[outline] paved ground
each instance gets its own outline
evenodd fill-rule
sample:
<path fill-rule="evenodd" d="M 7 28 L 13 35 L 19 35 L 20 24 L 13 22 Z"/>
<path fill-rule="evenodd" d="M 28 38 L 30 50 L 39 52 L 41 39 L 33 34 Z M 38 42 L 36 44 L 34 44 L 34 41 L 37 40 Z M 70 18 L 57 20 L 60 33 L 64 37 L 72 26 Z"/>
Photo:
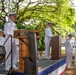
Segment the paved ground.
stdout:
<path fill-rule="evenodd" d="M 73 58 L 72 65 L 73 68 L 69 69 L 66 69 L 65 73 L 64 71 L 62 75 L 76 75 L 76 66 L 74 64 L 74 60 Z"/>

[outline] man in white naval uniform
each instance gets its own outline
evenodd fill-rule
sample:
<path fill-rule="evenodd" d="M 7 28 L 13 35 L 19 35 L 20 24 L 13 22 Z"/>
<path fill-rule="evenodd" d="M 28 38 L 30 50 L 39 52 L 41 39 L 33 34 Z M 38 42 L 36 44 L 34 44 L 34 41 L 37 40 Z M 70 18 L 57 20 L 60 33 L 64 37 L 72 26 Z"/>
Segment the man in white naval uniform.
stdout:
<path fill-rule="evenodd" d="M 52 24 L 51 22 L 48 22 L 48 25 L 45 29 L 45 40 L 44 38 L 45 46 L 45 59 L 50 59 L 50 48 L 52 35 L 52 32 L 50 26 L 51 28 Z"/>
<path fill-rule="evenodd" d="M 13 58 L 12 62 L 13 60 L 13 68 L 16 68 L 15 64 L 18 57 L 18 51 L 16 46 L 16 42 L 14 38 L 13 39 L 14 34 L 14 30 L 17 30 L 16 24 L 14 22 L 16 19 L 16 13 L 14 12 L 12 13 L 10 13 L 9 16 L 9 21 L 5 23 L 4 28 L 5 39 L 9 36 L 7 35 L 12 35 L 12 48 Z M 6 53 L 5 58 L 7 58 L 8 55 L 11 50 L 11 38 L 9 38 L 5 45 L 5 47 Z M 6 70 L 8 70 L 10 68 L 11 64 L 11 54 L 7 60 L 6 59 L 5 65 Z"/>
<path fill-rule="evenodd" d="M 65 44 L 66 56 L 66 62 L 67 68 L 73 68 L 71 67 L 72 61 L 72 53 L 74 45 L 74 41 L 72 39 L 72 34 L 69 34 L 68 37 L 68 39 L 66 39 Z"/>
<path fill-rule="evenodd" d="M 76 39 L 74 42 L 75 53 L 74 51 L 75 57 L 75 67 L 76 65 Z"/>

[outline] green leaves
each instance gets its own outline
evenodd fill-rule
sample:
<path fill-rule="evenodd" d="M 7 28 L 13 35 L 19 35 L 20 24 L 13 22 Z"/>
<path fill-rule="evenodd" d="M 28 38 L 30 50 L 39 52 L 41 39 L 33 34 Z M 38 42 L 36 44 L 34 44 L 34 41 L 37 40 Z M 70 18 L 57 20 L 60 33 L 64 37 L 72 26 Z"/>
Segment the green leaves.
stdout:
<path fill-rule="evenodd" d="M 36 1 L 29 0 L 19 0 L 19 2 L 15 2 L 14 0 L 14 3 L 11 3 L 11 7 L 12 6 L 11 9 L 12 10 L 15 10 L 17 13 L 17 22 L 16 20 L 17 26 L 20 30 L 21 29 L 34 30 L 34 29 L 39 30 L 40 30 L 41 37 L 39 41 L 39 48 L 40 50 L 43 44 L 44 34 L 44 30 L 47 25 L 46 23 L 50 21 L 54 23 L 54 25 L 52 29 L 53 30 L 53 34 L 56 35 L 62 35 L 63 37 L 67 35 L 66 34 L 74 32 L 76 29 L 76 12 L 72 7 L 72 0 L 34 0 Z M 3 13 L 2 10 L 0 10 L 1 14 L 0 15 L 0 20 L 5 20 L 5 18 L 8 12 L 5 10 Z M 7 8 L 7 7 L 5 3 L 7 3 L 7 0 L 5 2 L 1 5 L 0 3 L 1 8 L 0 6 L 0 9 L 2 9 L 2 5 L 3 5 L 6 10 Z M 29 22 L 29 24 L 25 25 L 22 24 L 23 22 L 26 23 L 24 22 Z M 0 23 L 4 26 L 4 22 Z M 16 9 L 13 9 L 13 6 L 14 8 Z M 20 23 L 21 21 L 22 23 Z M 3 14 L 4 13 L 6 14 Z"/>

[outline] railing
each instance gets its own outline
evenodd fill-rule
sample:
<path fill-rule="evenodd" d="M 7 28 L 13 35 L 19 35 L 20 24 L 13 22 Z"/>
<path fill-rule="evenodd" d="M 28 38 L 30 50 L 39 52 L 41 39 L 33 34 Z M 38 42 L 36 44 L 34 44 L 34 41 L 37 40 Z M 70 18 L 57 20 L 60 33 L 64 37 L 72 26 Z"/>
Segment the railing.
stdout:
<path fill-rule="evenodd" d="M 13 65 L 13 61 L 12 63 L 13 59 L 12 52 L 13 54 L 12 49 L 12 35 L 8 35 L 8 36 L 4 42 L 1 48 L 2 49 L 3 49 L 5 45 L 9 38 L 11 38 L 11 42 L 10 40 L 11 44 L 11 49 L 9 53 L 4 61 L 4 63 L 5 63 L 10 55 L 11 53 L 11 66 L 8 72 L 8 74 L 11 70 Z M 6 51 L 6 50 L 5 49 L 5 51 Z M 3 67 L 2 66 L 2 68 L 3 68 Z"/>

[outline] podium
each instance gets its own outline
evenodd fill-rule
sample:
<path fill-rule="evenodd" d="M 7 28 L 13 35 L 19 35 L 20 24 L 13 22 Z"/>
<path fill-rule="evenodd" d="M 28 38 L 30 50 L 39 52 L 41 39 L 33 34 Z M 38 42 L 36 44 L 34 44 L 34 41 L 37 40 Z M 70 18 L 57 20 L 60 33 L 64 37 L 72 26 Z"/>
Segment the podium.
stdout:
<path fill-rule="evenodd" d="M 14 38 L 16 38 L 19 39 L 19 61 L 21 61 L 19 62 L 19 70 L 17 71 L 24 72 L 24 63 L 26 63 L 26 62 L 24 62 L 24 60 L 23 59 L 24 57 L 29 58 L 32 55 L 30 53 L 31 51 L 30 51 L 29 45 L 31 40 L 29 41 L 29 37 L 31 37 L 31 36 L 29 36 L 29 34 L 28 34 L 29 32 L 33 32 L 36 33 L 36 36 L 37 36 L 37 41 L 40 38 L 40 33 L 39 30 L 16 30 L 14 31 Z M 29 65 L 31 65 L 30 63 Z M 26 59 L 28 61 L 27 59 Z M 28 36 L 29 36 L 29 37 Z M 33 59 L 33 58 L 32 58 Z"/>
<path fill-rule="evenodd" d="M 51 58 L 53 60 L 57 60 L 61 58 L 61 36 L 53 36 L 51 42 L 52 49 Z"/>

